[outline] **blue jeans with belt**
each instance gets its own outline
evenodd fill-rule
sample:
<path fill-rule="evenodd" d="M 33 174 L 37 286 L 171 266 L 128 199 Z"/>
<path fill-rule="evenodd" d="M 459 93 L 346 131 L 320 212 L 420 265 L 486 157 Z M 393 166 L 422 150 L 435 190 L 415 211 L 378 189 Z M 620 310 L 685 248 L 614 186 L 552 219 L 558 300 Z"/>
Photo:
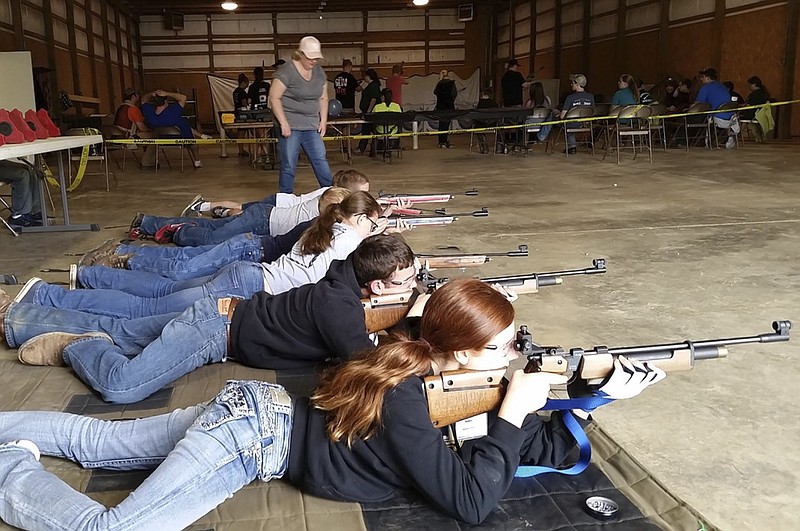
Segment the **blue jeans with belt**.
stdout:
<path fill-rule="evenodd" d="M 209 221 L 218 222 L 211 226 L 205 226 L 197 225 L 192 222 L 184 226 L 175 233 L 172 239 L 175 244 L 181 246 L 195 246 L 222 243 L 238 234 L 251 233 L 258 235 L 270 235 L 270 217 L 273 206 L 264 202 L 260 202 L 248 207 L 238 216 Z"/>
<path fill-rule="evenodd" d="M 205 297 L 227 297 L 250 298 L 257 292 L 264 291 L 264 277 L 261 263 L 237 262 L 225 267 L 210 277 L 202 277 L 195 279 L 175 281 L 151 273 L 114 269 L 101 266 L 91 266 L 79 268 L 78 277 L 81 285 L 94 287 L 99 289 L 66 290 L 63 286 L 51 285 L 44 282 L 37 283 L 25 297 L 25 302 L 55 308 L 80 310 L 86 313 L 118 318 L 137 318 L 179 312 L 191 307 L 193 303 Z"/>
<path fill-rule="evenodd" d="M 110 421 L 57 412 L 0 412 L 0 441 L 27 439 L 37 444 L 42 454 L 71 460 L 87 468 L 122 470 L 156 469 L 141 485 L 116 507 L 109 509 L 72 488 L 55 475 L 45 470 L 29 451 L 14 445 L 0 444 L 0 518 L 8 524 L 22 528 L 41 530 L 182 529 L 203 516 L 256 478 L 266 481 L 283 476 L 288 465 L 293 409 L 289 397 L 281 386 L 255 381 L 230 381 L 216 397 L 209 402 L 155 417 L 121 421 Z"/>
<path fill-rule="evenodd" d="M 64 332 L 78 334 L 89 332 L 104 332 L 112 338 L 113 344 L 104 338 L 90 337 L 73 341 L 63 351 L 64 362 L 73 369 L 77 376 L 109 402 L 126 403 L 141 401 L 160 389 L 205 364 L 225 361 L 227 354 L 227 315 L 219 315 L 216 297 L 207 297 L 196 302 L 183 312 L 132 319 L 101 316 L 75 310 L 59 309 L 24 303 L 12 303 L 7 312 L 5 322 L 6 344 L 15 349 L 31 338 L 50 332 Z"/>
<path fill-rule="evenodd" d="M 225 266 L 237 261 L 262 262 L 263 249 L 261 238 L 250 233 L 244 233 L 236 236 L 220 244 L 190 247 L 148 246 L 120 245 L 115 252 L 117 255 L 134 254 L 128 261 L 128 267 L 132 270 L 153 273 L 174 280 L 184 280 L 213 275 Z"/>

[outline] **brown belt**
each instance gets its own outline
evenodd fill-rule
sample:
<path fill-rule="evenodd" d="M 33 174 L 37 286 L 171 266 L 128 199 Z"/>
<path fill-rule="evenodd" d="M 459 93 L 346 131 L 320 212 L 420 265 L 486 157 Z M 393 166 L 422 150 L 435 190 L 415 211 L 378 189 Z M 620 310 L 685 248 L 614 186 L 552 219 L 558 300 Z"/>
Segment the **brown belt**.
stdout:
<path fill-rule="evenodd" d="M 232 353 L 232 343 L 230 327 L 235 309 L 242 299 L 227 297 L 225 298 L 220 298 L 217 302 L 220 315 L 225 315 L 227 320 L 226 330 L 227 338 L 227 352 L 230 356 Z"/>

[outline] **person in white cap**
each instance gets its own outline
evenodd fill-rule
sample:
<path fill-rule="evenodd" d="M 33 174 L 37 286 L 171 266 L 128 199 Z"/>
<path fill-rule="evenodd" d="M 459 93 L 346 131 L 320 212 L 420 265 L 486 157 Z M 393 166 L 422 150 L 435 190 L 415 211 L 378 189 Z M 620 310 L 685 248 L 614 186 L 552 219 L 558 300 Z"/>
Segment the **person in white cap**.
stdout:
<path fill-rule="evenodd" d="M 305 152 L 321 188 L 331 186 L 332 176 L 331 171 L 326 159 L 326 150 L 321 137 L 325 135 L 328 109 L 327 80 L 323 68 L 316 63 L 323 58 L 320 41 L 311 35 L 301 38 L 298 49 L 292 54 L 292 60 L 279 67 L 274 75 L 273 82 L 269 95 L 269 101 L 276 127 L 280 129 L 278 139 L 280 158 L 279 191 L 283 193 L 293 193 L 296 167 L 301 146 Z"/>

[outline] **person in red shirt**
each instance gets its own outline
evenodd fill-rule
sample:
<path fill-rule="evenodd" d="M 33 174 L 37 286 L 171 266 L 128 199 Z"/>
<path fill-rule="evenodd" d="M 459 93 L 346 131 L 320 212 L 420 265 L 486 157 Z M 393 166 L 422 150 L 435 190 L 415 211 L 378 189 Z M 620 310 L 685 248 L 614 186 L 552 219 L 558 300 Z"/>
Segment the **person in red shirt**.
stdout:
<path fill-rule="evenodd" d="M 134 88 L 128 88 L 123 91 L 123 102 L 116 110 L 114 122 L 115 127 L 126 136 L 130 135 L 132 138 L 157 138 L 145 123 L 142 113 L 139 106 L 143 97 L 138 90 Z M 146 145 L 144 149 L 141 162 L 142 168 L 151 168 L 155 166 L 155 162 L 156 146 Z"/>
<path fill-rule="evenodd" d="M 386 88 L 392 91 L 393 98 L 393 102 L 397 103 L 402 108 L 403 104 L 402 93 L 402 86 L 409 83 L 403 76 L 403 64 L 395 64 L 392 69 L 392 75 L 386 79 Z"/>

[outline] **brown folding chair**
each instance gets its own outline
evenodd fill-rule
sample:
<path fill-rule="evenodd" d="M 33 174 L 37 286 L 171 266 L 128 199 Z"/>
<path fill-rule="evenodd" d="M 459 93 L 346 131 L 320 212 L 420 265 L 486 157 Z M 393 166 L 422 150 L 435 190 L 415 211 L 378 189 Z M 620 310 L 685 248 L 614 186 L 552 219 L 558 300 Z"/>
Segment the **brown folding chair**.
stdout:
<path fill-rule="evenodd" d="M 639 104 L 622 107 L 619 112 L 614 127 L 615 131 L 617 158 L 617 163 L 620 164 L 620 154 L 623 149 L 626 149 L 623 144 L 623 139 L 630 138 L 633 155 L 634 161 L 637 154 L 637 144 L 636 139 L 639 138 L 643 140 L 642 148 L 645 144 L 649 154 L 649 162 L 652 162 L 652 136 L 650 120 L 651 111 L 650 107 Z"/>
<path fill-rule="evenodd" d="M 594 156 L 594 144 L 592 141 L 592 121 L 572 122 L 568 121 L 572 119 L 589 118 L 595 115 L 593 107 L 585 106 L 579 106 L 569 109 L 563 119 L 565 121 L 562 125 L 560 135 L 563 135 L 565 147 L 565 156 L 569 157 L 569 148 L 566 135 L 579 133 L 588 134 L 588 139 L 578 143 L 576 136 L 576 149 L 578 144 L 582 144 L 590 148 Z M 557 142 L 552 145 L 554 149 Z"/>

